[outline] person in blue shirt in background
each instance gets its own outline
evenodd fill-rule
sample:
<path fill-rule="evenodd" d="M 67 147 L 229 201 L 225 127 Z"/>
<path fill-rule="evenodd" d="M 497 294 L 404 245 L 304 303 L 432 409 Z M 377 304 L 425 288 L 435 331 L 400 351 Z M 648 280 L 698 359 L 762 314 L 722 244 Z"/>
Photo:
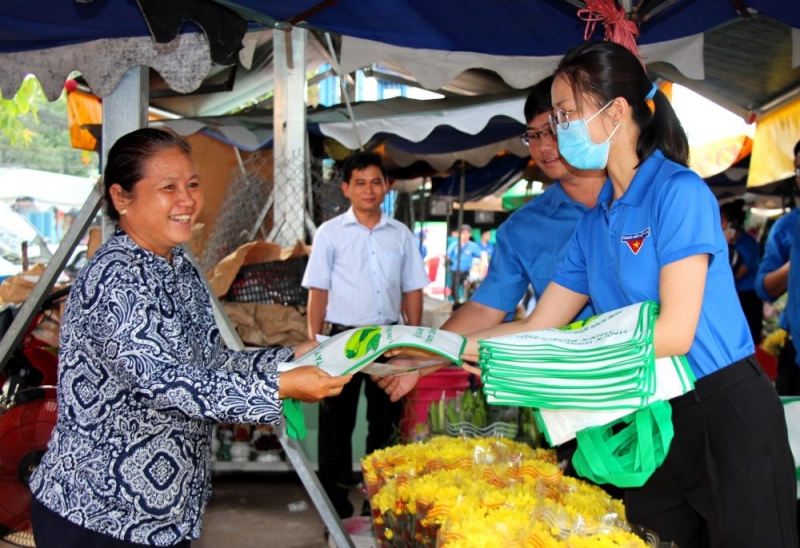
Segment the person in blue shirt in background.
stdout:
<path fill-rule="evenodd" d="M 792 348 L 790 353 L 781 352 L 781 358 L 791 354 L 793 362 L 785 365 L 785 369 L 781 371 L 779 361 L 779 373 L 777 386 L 779 390 L 797 389 L 800 375 L 800 364 L 792 343 L 792 339 L 800 337 L 800 267 L 790 267 L 787 282 L 787 288 L 788 294 L 786 307 L 784 313 L 790 332 L 785 344 L 784 351 L 787 344 Z M 800 265 L 800 223 L 795 223 L 795 230 L 792 240 L 788 264 Z M 800 141 L 794 146 L 794 163 L 797 182 L 800 183 Z M 800 499 L 797 504 L 798 527 L 800 536 Z M 788 385 L 784 382 L 787 378 L 792 381 Z M 798 395 L 797 391 L 790 395 Z M 793 212 L 799 210 L 794 208 Z M 780 373 L 784 373 L 783 378 Z"/>
<path fill-rule="evenodd" d="M 465 285 L 468 280 L 469 274 L 475 259 L 480 259 L 481 255 L 481 247 L 471 239 L 472 228 L 465 224 L 460 227 L 459 234 L 459 241 L 451 243 L 447 250 L 447 257 L 451 270 L 451 283 L 452 297 L 456 303 L 462 303 L 465 299 Z"/>
<path fill-rule="evenodd" d="M 744 230 L 745 217 L 744 200 L 738 199 L 720 206 L 721 225 L 729 246 L 730 262 L 733 272 L 737 294 L 749 326 L 753 340 L 756 345 L 760 344 L 763 319 L 763 302 L 755 291 L 755 283 L 759 265 L 761 261 L 761 249 L 757 240 Z"/>
<path fill-rule="evenodd" d="M 492 232 L 489 230 L 482 232 L 480 241 L 478 245 L 483 253 L 486 253 L 487 257 L 487 262 L 491 260 L 495 250 L 495 245 L 491 242 L 492 236 Z"/>
<path fill-rule="evenodd" d="M 424 262 L 427 258 L 428 252 L 426 244 L 427 234 L 427 229 L 417 229 L 414 233 L 414 238 L 417 244 Z"/>
<path fill-rule="evenodd" d="M 755 283 L 755 292 L 766 302 L 772 303 L 779 298 L 787 291 L 790 257 L 795 229 L 800 219 L 800 209 L 794 208 L 775 222 L 769 234 Z M 781 396 L 800 395 L 800 370 L 795 363 L 796 353 L 791 332 L 788 314 L 784 310 L 779 319 L 779 326 L 790 333 L 786 338 L 782 350 L 778 357 L 776 387 Z M 800 140 L 794 146 L 795 167 L 800 166 Z M 796 172 L 796 181 L 800 186 L 800 172 Z"/>
<path fill-rule="evenodd" d="M 688 139 L 667 97 L 652 84 L 639 58 L 623 46 L 610 42 L 589 42 L 572 49 L 559 63 L 552 88 L 553 122 L 562 156 L 573 166 L 588 169 L 608 169 L 609 178 L 594 207 L 580 221 L 561 265 L 528 318 L 469 335 L 464 357 L 477 357 L 480 339 L 566 325 L 590 300 L 599 314 L 647 300 L 658 301 L 660 309 L 653 336 L 655 357 L 685 355 L 697 379 L 694 389 L 670 401 L 674 434 L 666 460 L 641 487 L 625 489 L 626 518 L 632 523 L 654 530 L 662 541 L 685 548 L 770 546 L 788 548 L 797 546 L 795 471 L 782 406 L 773 386 L 753 357 L 754 346 L 735 291 L 726 242 L 720 228 L 718 203 L 703 180 L 688 168 Z"/>

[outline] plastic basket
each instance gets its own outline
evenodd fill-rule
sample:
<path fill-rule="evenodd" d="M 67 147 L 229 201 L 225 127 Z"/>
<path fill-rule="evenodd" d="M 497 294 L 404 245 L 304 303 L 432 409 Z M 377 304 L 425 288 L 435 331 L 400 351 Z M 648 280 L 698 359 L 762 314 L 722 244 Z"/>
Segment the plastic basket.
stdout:
<path fill-rule="evenodd" d="M 254 302 L 266 304 L 280 304 L 290 306 L 306 306 L 308 299 L 308 290 L 301 286 L 302 279 L 308 260 L 307 255 L 286 260 L 242 266 L 234 280 L 226 297 L 227 301 L 238 302 Z"/>

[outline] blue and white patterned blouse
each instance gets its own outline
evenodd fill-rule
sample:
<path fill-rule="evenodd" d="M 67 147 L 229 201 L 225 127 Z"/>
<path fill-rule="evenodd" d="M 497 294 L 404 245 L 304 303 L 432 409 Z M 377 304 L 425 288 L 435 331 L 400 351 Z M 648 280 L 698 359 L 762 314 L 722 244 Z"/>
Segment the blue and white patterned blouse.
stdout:
<path fill-rule="evenodd" d="M 278 398 L 277 362 L 292 360 L 293 348 L 272 348 L 251 352 L 236 352 L 222 348 L 206 286 L 180 248 L 173 249 L 173 263 L 136 245 L 119 227 L 113 237 L 105 243 L 78 276 L 69 294 L 60 334 L 58 397 L 58 419 L 48 449 L 30 482 L 34 496 L 49 509 L 83 527 L 130 542 L 166 547 L 200 535 L 202 513 L 210 496 L 210 435 L 212 422 L 275 423 L 281 419 L 282 403 Z"/>

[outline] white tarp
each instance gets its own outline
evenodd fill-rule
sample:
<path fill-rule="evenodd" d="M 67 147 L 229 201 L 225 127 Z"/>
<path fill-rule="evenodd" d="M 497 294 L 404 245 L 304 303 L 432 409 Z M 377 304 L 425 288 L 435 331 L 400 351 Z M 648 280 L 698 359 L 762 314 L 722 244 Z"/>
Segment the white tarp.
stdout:
<path fill-rule="evenodd" d="M 82 207 L 95 184 L 95 179 L 88 177 L 80 177 L 56 173 L 20 168 L 0 169 L 0 200 L 7 203 L 12 204 L 19 198 L 33 198 L 38 209 L 42 210 L 51 207 L 56 207 L 64 211 Z"/>
<path fill-rule="evenodd" d="M 468 69 L 479 67 L 495 71 L 511 86 L 518 89 L 530 87 L 552 73 L 562 55 L 537 57 L 523 56 L 502 56 L 477 53 L 408 48 L 343 35 L 341 69 L 347 73 L 380 61 L 392 61 L 403 67 L 427 89 L 439 89 L 451 81 L 455 76 Z M 703 45 L 705 36 L 699 34 L 678 39 L 640 46 L 640 52 L 647 63 L 661 61 L 672 64 L 684 75 L 693 79 L 704 79 Z"/>

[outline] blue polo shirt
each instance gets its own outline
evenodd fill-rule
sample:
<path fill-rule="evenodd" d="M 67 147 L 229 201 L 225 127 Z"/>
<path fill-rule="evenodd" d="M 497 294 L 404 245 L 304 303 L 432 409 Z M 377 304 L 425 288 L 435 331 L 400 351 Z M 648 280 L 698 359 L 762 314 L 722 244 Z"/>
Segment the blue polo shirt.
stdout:
<path fill-rule="evenodd" d="M 800 222 L 796 224 L 789 256 L 792 262 L 789 271 L 787 283 L 787 291 L 788 295 L 785 309 L 782 316 L 787 320 L 788 328 L 793 341 L 800 341 L 800 302 Z M 800 352 L 798 352 L 795 359 L 797 364 L 800 365 Z M 794 209 L 790 214 L 798 210 Z"/>
<path fill-rule="evenodd" d="M 697 331 L 687 359 L 698 379 L 754 353 L 753 342 L 735 290 L 726 241 L 722 232 L 717 201 L 703 180 L 691 170 L 666 159 L 658 150 L 641 164 L 626 193 L 612 204 L 613 190 L 609 180 L 598 197 L 598 205 L 583 217 L 569 245 L 566 258 L 557 270 L 554 281 L 571 290 L 590 296 L 597 312 L 602 313 L 646 300 L 660 301 L 659 280 L 661 267 L 696 254 L 710 255 L 708 274 Z"/>
<path fill-rule="evenodd" d="M 776 270 L 789 261 L 795 229 L 800 219 L 800 208 L 795 208 L 776 221 L 769 233 L 764 252 L 755 281 L 755 290 L 761 299 L 770 303 L 776 300 L 767 293 L 764 287 L 764 279 L 766 275 Z M 787 315 L 784 311 L 779 318 L 779 324 L 783 329 L 790 330 Z"/>
<path fill-rule="evenodd" d="M 565 255 L 567 244 L 570 240 L 577 224 L 588 208 L 570 198 L 563 189 L 560 183 L 556 183 L 512 214 L 498 229 L 495 236 L 496 248 L 486 276 L 471 299 L 486 306 L 512 314 L 527 290 L 528 285 L 532 285 L 536 295 L 540 296 L 553 277 L 557 267 Z M 588 304 L 576 318 L 583 319 L 595 314 Z"/>
<path fill-rule="evenodd" d="M 460 257 L 459 257 L 458 242 L 452 243 L 447 251 L 447 255 L 452 263 L 452 271 L 467 272 L 471 269 L 474 259 L 480 259 L 481 253 L 480 246 L 475 242 L 470 240 L 461 246 Z M 458 267 L 456 269 L 456 262 L 460 260 Z"/>
<path fill-rule="evenodd" d="M 761 258 L 761 250 L 758 241 L 752 236 L 745 232 L 741 232 L 738 238 L 734 241 L 733 245 L 741 258 L 744 265 L 748 267 L 748 272 L 742 277 L 735 280 L 735 287 L 737 291 L 754 291 L 756 279 Z"/>
<path fill-rule="evenodd" d="M 478 243 L 478 244 L 482 252 L 485 252 L 487 255 L 489 260 L 491 260 L 495 250 L 495 245 L 488 241 L 485 245 L 481 242 Z"/>

